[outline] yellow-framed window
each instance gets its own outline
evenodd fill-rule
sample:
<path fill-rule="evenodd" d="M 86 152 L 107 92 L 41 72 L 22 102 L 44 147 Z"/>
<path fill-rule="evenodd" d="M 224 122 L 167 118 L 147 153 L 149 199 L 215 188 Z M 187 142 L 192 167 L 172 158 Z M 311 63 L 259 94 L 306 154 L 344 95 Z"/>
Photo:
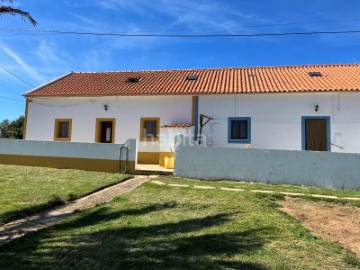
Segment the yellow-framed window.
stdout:
<path fill-rule="evenodd" d="M 55 119 L 54 132 L 54 141 L 71 141 L 72 127 L 72 119 Z"/>
<path fill-rule="evenodd" d="M 159 141 L 160 125 L 160 118 L 141 117 L 140 122 L 140 141 Z"/>

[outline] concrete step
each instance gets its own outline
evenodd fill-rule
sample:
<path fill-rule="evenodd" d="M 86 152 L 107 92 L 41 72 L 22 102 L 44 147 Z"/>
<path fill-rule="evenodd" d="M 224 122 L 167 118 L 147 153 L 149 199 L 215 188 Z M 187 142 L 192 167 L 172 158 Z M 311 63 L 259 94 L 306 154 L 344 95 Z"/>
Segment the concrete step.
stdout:
<path fill-rule="evenodd" d="M 138 174 L 149 175 L 172 175 L 173 173 L 173 169 L 167 169 L 156 164 L 137 164 L 136 167 L 136 171 Z"/>

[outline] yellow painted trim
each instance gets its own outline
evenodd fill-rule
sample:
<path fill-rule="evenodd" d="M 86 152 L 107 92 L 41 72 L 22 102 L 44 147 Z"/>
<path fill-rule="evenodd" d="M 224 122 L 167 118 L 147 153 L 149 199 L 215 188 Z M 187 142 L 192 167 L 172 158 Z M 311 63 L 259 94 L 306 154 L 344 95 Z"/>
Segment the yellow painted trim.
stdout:
<path fill-rule="evenodd" d="M 165 168 L 168 169 L 174 169 L 174 157 L 171 157 L 167 156 L 166 158 L 165 156 Z"/>
<path fill-rule="evenodd" d="M 100 139 L 101 127 L 100 123 L 103 122 L 112 122 L 112 139 L 111 143 L 114 143 L 115 141 L 115 135 L 116 119 L 114 118 L 96 118 L 95 136 L 95 141 L 96 143 L 100 143 Z"/>
<path fill-rule="evenodd" d="M 191 120 L 192 118 L 192 123 L 193 127 L 195 125 L 196 111 L 196 96 L 193 96 L 192 99 L 192 115 Z"/>
<path fill-rule="evenodd" d="M 0 164 L 16 165 L 31 166 L 48 167 L 62 169 L 74 169 L 90 171 L 103 172 L 118 173 L 121 166 L 125 166 L 125 161 L 120 162 L 117 160 L 88 159 L 82 158 L 68 158 L 56 157 L 34 156 L 10 155 L 0 155 Z M 136 173 L 135 166 L 135 161 L 128 161 L 128 172 L 132 174 Z"/>
<path fill-rule="evenodd" d="M 23 138 L 25 141 L 26 137 L 26 133 L 27 125 L 28 114 L 29 100 L 27 97 L 26 99 L 25 114 L 24 119 L 23 134 Z"/>
<path fill-rule="evenodd" d="M 160 118 L 143 117 L 141 118 L 140 119 L 140 141 L 155 142 L 153 141 L 157 142 L 159 141 L 160 129 Z M 156 121 L 157 125 L 157 138 L 146 138 L 144 135 L 144 125 L 145 121 Z"/>
<path fill-rule="evenodd" d="M 160 152 L 159 155 L 159 165 L 163 167 L 165 166 L 165 157 L 174 157 L 174 153 L 172 152 Z"/>
<path fill-rule="evenodd" d="M 72 131 L 72 119 L 55 119 L 54 130 L 54 141 L 68 142 L 71 141 Z M 68 122 L 69 124 L 69 128 L 68 135 L 70 135 L 66 138 L 61 138 L 57 137 L 59 130 L 59 123 L 61 123 L 62 122 Z"/>
<path fill-rule="evenodd" d="M 159 152 L 138 152 L 138 164 L 159 164 Z"/>
<path fill-rule="evenodd" d="M 136 174 L 137 173 L 136 168 L 136 162 L 134 161 L 128 161 L 128 173 L 132 174 Z"/>

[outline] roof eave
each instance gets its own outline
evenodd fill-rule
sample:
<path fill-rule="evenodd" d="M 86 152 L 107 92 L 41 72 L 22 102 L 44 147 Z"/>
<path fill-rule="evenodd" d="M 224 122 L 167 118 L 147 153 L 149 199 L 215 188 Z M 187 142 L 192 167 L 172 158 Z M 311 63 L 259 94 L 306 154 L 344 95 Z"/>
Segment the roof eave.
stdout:
<path fill-rule="evenodd" d="M 61 80 L 66 77 L 71 75 L 72 74 L 73 74 L 72 70 L 71 72 L 65 74 L 50 81 L 31 90 L 23 94 L 24 97 L 29 97 L 33 96 L 31 94 L 42 89 L 43 88 L 60 80 Z"/>

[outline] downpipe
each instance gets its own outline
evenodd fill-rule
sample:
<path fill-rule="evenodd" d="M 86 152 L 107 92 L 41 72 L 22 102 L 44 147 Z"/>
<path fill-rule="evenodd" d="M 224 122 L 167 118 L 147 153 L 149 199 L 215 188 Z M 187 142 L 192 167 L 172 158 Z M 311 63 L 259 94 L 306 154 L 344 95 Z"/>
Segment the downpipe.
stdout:
<path fill-rule="evenodd" d="M 119 173 L 121 173 L 121 162 L 122 150 L 124 149 L 126 150 L 125 163 L 125 174 L 129 173 L 128 172 L 128 156 L 129 148 L 125 146 L 123 146 L 120 148 L 119 163 Z"/>

